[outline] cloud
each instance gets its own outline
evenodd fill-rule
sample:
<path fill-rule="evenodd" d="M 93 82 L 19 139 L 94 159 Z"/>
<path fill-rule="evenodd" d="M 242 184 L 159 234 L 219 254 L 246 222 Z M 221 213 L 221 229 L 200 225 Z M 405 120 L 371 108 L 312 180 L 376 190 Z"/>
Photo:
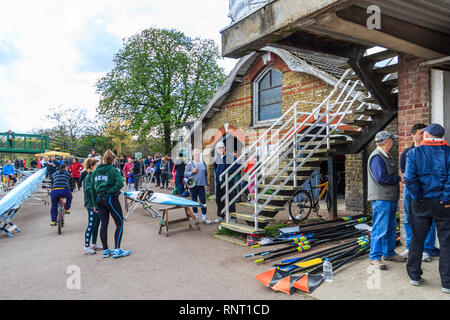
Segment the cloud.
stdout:
<path fill-rule="evenodd" d="M 220 30 L 230 22 L 227 17 L 228 1 L 194 0 L 151 1 L 145 0 L 81 0 L 73 1 L 47 0 L 15 0 L 3 3 L 0 13 L 0 112 L 0 132 L 10 129 L 16 132 L 27 132 L 36 127 L 46 127 L 50 125 L 44 118 L 50 108 L 60 106 L 86 108 L 89 116 L 94 117 L 99 98 L 95 91 L 95 83 L 112 68 L 112 58 L 122 45 L 122 39 L 129 37 L 151 26 L 178 29 L 190 37 L 213 38 L 220 47 Z M 231 70 L 236 61 L 230 58 L 219 62 L 227 72 Z"/>

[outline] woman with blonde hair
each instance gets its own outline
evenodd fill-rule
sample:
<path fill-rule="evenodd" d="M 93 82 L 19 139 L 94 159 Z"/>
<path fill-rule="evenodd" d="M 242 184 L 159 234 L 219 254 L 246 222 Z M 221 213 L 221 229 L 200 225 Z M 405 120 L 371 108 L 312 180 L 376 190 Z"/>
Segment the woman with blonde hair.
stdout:
<path fill-rule="evenodd" d="M 96 245 L 97 241 L 99 222 L 99 217 L 98 212 L 94 212 L 95 201 L 92 197 L 91 191 L 92 183 L 92 173 L 95 169 L 97 165 L 97 160 L 93 158 L 87 158 L 84 163 L 84 167 L 87 174 L 83 181 L 84 205 L 88 212 L 88 225 L 85 232 L 85 247 L 83 253 L 85 255 L 90 255 L 95 254 L 97 250 L 102 248 Z M 92 239 L 92 247 L 89 246 Z"/>
<path fill-rule="evenodd" d="M 103 154 L 102 164 L 97 167 L 92 176 L 92 185 L 91 192 L 96 205 L 93 210 L 98 211 L 101 224 L 100 227 L 100 237 L 103 247 L 103 259 L 112 256 L 116 258 L 122 257 L 130 255 L 130 251 L 125 251 L 120 248 L 124 225 L 121 205 L 118 198 L 124 184 L 121 173 L 113 165 L 115 157 L 114 153 L 110 150 L 108 150 Z M 115 249 L 111 251 L 108 247 L 107 238 L 107 232 L 110 214 L 112 217 L 116 225 L 115 236 L 114 234 L 115 244 Z"/>

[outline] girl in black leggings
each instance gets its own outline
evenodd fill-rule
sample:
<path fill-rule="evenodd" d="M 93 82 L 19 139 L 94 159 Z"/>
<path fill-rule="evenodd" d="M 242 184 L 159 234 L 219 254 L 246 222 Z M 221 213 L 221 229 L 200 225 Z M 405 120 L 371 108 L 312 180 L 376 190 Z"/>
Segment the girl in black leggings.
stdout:
<path fill-rule="evenodd" d="M 103 163 L 97 167 L 93 174 L 92 181 L 93 187 L 91 188 L 93 193 L 92 198 L 96 199 L 94 211 L 98 211 L 101 224 L 100 227 L 100 237 L 103 247 L 103 257 L 106 258 L 112 255 L 115 258 L 123 257 L 129 255 L 131 251 L 125 251 L 120 248 L 121 240 L 123 235 L 124 227 L 123 216 L 121 206 L 118 197 L 120 195 L 120 191 L 124 184 L 120 172 L 113 166 L 115 155 L 108 149 L 103 156 Z M 111 251 L 108 247 L 107 238 L 107 232 L 110 214 L 112 216 L 116 225 L 115 236 L 115 249 Z"/>

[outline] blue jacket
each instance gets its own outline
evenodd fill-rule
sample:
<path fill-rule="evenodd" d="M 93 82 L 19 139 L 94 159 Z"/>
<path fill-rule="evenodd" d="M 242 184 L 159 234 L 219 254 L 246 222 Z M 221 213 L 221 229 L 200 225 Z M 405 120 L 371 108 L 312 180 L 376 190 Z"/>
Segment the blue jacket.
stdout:
<path fill-rule="evenodd" d="M 9 164 L 4 165 L 2 171 L 3 169 L 3 175 L 14 175 L 14 166 L 11 164 Z"/>
<path fill-rule="evenodd" d="M 407 155 L 404 179 L 407 187 L 410 192 L 412 199 L 437 198 L 445 204 L 450 204 L 450 148 L 445 141 L 430 141 L 424 140 L 421 146 L 411 149 Z"/>

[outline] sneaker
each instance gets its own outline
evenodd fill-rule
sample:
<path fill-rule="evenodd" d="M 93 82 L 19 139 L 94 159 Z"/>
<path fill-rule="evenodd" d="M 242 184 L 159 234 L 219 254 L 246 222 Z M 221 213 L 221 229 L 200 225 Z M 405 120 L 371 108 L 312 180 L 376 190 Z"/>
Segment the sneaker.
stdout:
<path fill-rule="evenodd" d="M 450 294 L 450 288 L 447 288 L 441 287 L 441 291 L 445 293 Z"/>
<path fill-rule="evenodd" d="M 408 258 L 409 252 L 409 251 L 410 250 L 406 249 L 399 255 L 405 258 Z"/>
<path fill-rule="evenodd" d="M 412 280 L 411 278 L 410 283 L 411 285 L 416 286 L 420 286 L 421 284 L 420 280 Z"/>
<path fill-rule="evenodd" d="M 112 252 L 114 258 L 118 258 L 122 257 L 127 256 L 132 252 L 128 250 L 128 251 L 123 250 L 120 248 L 117 249 L 114 249 Z"/>
<path fill-rule="evenodd" d="M 222 217 L 218 217 L 214 222 L 215 224 L 219 224 L 224 221 L 226 220 Z"/>
<path fill-rule="evenodd" d="M 379 260 L 371 260 L 371 265 L 375 266 L 377 269 L 384 270 L 386 269 L 386 265 L 381 261 L 381 259 Z"/>
<path fill-rule="evenodd" d="M 399 255 L 394 255 L 396 256 L 388 257 L 384 257 L 382 258 L 386 261 L 401 262 L 406 262 L 407 260 L 408 259 L 404 257 Z"/>
<path fill-rule="evenodd" d="M 66 210 L 64 212 L 65 215 L 69 215 L 71 213 L 70 209 Z"/>
<path fill-rule="evenodd" d="M 85 247 L 83 250 L 83 254 L 86 255 L 91 255 L 96 254 L 96 251 L 89 247 Z"/>
<path fill-rule="evenodd" d="M 207 219 L 203 219 L 205 220 L 202 220 L 202 224 L 206 224 L 209 225 L 213 223 L 209 220 Z"/>
<path fill-rule="evenodd" d="M 425 252 L 423 252 L 422 257 L 422 261 L 427 262 L 431 262 L 431 258 L 429 253 Z"/>
<path fill-rule="evenodd" d="M 57 223 L 53 221 L 52 221 L 50 225 L 51 226 L 57 226 Z"/>
<path fill-rule="evenodd" d="M 111 256 L 113 254 L 111 250 L 109 249 L 105 249 L 107 250 L 103 250 L 103 258 L 107 258 Z"/>
<path fill-rule="evenodd" d="M 97 245 L 98 244 L 93 244 L 92 247 L 93 250 L 97 251 L 98 250 L 102 250 L 103 248 L 102 247 Z"/>

